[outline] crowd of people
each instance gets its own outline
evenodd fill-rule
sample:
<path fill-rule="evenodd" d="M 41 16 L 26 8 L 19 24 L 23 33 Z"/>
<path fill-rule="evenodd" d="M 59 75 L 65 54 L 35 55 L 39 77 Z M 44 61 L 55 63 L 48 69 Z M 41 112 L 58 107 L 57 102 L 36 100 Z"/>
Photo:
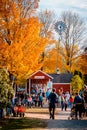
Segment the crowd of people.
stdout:
<path fill-rule="evenodd" d="M 19 94 L 21 95 L 16 95 L 14 99 L 14 96 L 12 100 L 13 108 L 15 103 L 19 105 L 24 104 L 26 104 L 24 105 L 28 108 L 37 107 L 43 107 L 44 102 L 45 103 L 48 103 L 49 109 L 50 118 L 54 119 L 55 112 L 55 108 L 58 107 L 60 107 L 62 112 L 63 110 L 67 111 L 68 106 L 71 110 L 71 112 L 74 107 L 75 109 L 75 119 L 78 119 L 78 116 L 80 120 L 81 119 L 83 114 L 83 113 L 87 113 L 86 110 L 87 112 L 86 108 L 87 110 L 86 106 L 87 108 L 87 92 L 86 88 L 85 91 L 81 91 L 80 89 L 79 93 L 71 94 L 67 91 L 65 93 L 63 90 L 58 93 L 56 93 L 55 89 L 51 89 L 53 90 L 51 91 L 50 92 L 48 88 L 47 90 L 44 94 L 40 91 L 37 95 L 35 94 L 27 95 L 24 93 Z"/>
<path fill-rule="evenodd" d="M 71 113 L 72 113 L 73 109 L 74 110 L 74 114 L 72 114 L 70 114 L 74 116 L 75 117 L 71 119 L 81 119 L 85 116 L 87 116 L 87 89 L 86 89 L 83 91 L 80 90 L 77 94 L 77 92 L 73 94 L 71 94 L 67 91 L 68 92 L 64 92 L 62 91 L 58 96 L 53 88 L 53 92 L 52 90 L 51 95 L 50 93 L 48 97 L 49 103 L 49 108 L 50 118 L 54 119 L 55 111 L 56 105 L 55 107 L 57 97 L 58 99 L 58 106 L 62 107 L 61 108 L 61 111 L 65 110 L 66 112 L 68 107 L 71 109 Z"/>
<path fill-rule="evenodd" d="M 56 107 L 60 107 L 61 109 L 61 111 L 67 111 L 68 106 L 71 110 L 72 111 L 74 107 L 75 112 L 74 110 L 75 119 L 78 119 L 78 116 L 80 120 L 81 119 L 83 115 L 83 112 L 85 115 L 85 112 L 87 117 L 87 91 L 86 89 L 83 91 L 80 90 L 79 93 L 75 93 L 74 95 L 69 93 L 67 90 L 65 93 L 62 88 L 61 90 L 63 91 L 59 91 L 59 93 L 56 93 L 56 90 L 53 88 L 51 92 L 48 88 L 47 91 L 44 93 L 41 92 L 41 91 L 37 94 L 29 94 L 31 95 L 22 92 L 18 93 L 16 93 L 16 95 L 11 98 L 9 102 L 11 102 L 11 109 L 10 109 L 13 114 L 14 117 L 15 115 L 14 105 L 15 106 L 19 106 L 23 105 L 27 108 L 37 107 L 41 107 L 42 108 L 45 103 L 48 103 L 49 108 L 49 112 L 50 118 L 54 119 L 55 113 L 55 109 Z M 7 107 L 7 114 L 10 114 L 9 107 Z"/>

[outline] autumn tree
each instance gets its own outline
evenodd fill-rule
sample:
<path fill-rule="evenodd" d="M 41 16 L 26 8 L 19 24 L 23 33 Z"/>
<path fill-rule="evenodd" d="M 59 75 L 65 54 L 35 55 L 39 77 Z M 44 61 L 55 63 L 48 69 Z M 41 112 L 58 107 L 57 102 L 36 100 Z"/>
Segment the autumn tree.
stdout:
<path fill-rule="evenodd" d="M 80 58 L 79 67 L 80 65 L 80 69 L 83 74 L 87 74 L 87 48 L 85 48 L 85 49 L 82 54 L 81 53 L 79 60 Z"/>
<path fill-rule="evenodd" d="M 81 47 L 85 45 L 84 44 L 86 39 L 86 34 L 85 36 L 86 32 L 85 23 L 80 17 L 77 13 L 74 13 L 69 11 L 67 12 L 63 12 L 60 19 L 65 23 L 66 27 L 65 31 L 63 32 L 61 36 L 60 45 L 61 47 L 57 49 L 56 49 L 58 54 L 57 53 L 56 56 L 57 58 L 57 55 L 61 58 L 59 62 L 61 64 L 57 65 L 60 67 L 62 64 L 62 67 L 58 69 L 62 70 L 60 71 L 63 72 L 74 72 L 76 69 L 80 71 L 80 67 L 79 65 L 80 59 L 79 57 L 81 53 Z M 52 23 L 55 23 L 55 20 L 54 15 L 53 17 L 52 12 L 50 12 L 51 14 L 51 18 L 48 11 L 48 14 L 46 10 L 45 12 L 40 12 L 39 17 L 44 26 L 41 27 L 43 27 L 41 31 L 43 33 L 40 33 L 44 36 L 49 35 L 47 34 L 52 34 L 50 28 L 50 26 L 52 30 L 53 29 L 53 25 L 55 24 Z M 45 68 L 42 70 L 46 70 L 44 69 L 48 67 L 45 67 L 46 64 L 48 66 L 47 62 L 47 58 L 49 62 L 49 57 L 50 57 L 52 56 L 47 57 L 49 56 L 46 56 L 46 54 L 48 55 L 49 52 L 48 50 L 48 53 L 44 52 L 43 52 L 41 56 L 42 56 L 42 62 L 44 59 L 45 64 L 44 65 Z M 48 24 L 50 20 L 51 21 L 50 19 L 53 19 L 54 19 L 54 21 L 50 22 L 49 26 Z M 56 47 L 56 41 L 54 41 Z M 57 59 L 55 58 L 54 58 L 55 61 Z M 49 67 L 51 65 L 50 63 Z M 49 20 L 47 19 L 48 18 L 49 18 Z M 54 53 L 54 48 L 53 51 Z M 46 63 L 45 61 L 46 58 Z M 44 15 L 45 13 L 45 17 Z M 58 59 L 59 61 L 59 58 Z"/>
<path fill-rule="evenodd" d="M 64 64 L 66 71 L 71 72 L 72 72 L 78 67 L 75 65 L 78 65 L 78 57 L 81 53 L 81 47 L 84 46 L 84 42 L 86 39 L 86 28 L 85 24 L 86 25 L 82 18 L 76 13 L 68 11 L 67 12 L 63 12 L 61 15 L 61 20 L 64 21 L 65 25 L 66 23 L 66 28 L 65 33 L 62 34 L 61 44 L 63 45 L 64 51 L 62 51 L 62 53 Z"/>
<path fill-rule="evenodd" d="M 82 72 L 84 79 L 85 84 L 87 84 L 87 49 L 86 47 L 83 51 L 83 52 L 80 56 L 79 58 L 80 62 L 79 63 L 81 73 Z"/>
<path fill-rule="evenodd" d="M 42 62 L 41 64 L 38 62 L 41 52 L 43 52 L 45 47 L 49 40 L 48 38 L 42 38 L 44 37 L 40 36 L 40 32 L 42 25 L 38 20 L 38 18 L 32 15 L 34 9 L 35 11 L 36 7 L 33 2 L 38 3 L 38 1 L 36 0 L 29 0 L 31 1 L 25 0 L 2 0 L 0 4 L 1 9 L 0 12 L 0 52 L 0 66 L 7 66 L 10 73 L 12 73 L 18 80 L 24 78 L 26 79 L 27 76 L 38 69 L 41 68 Z"/>
<path fill-rule="evenodd" d="M 62 54 L 61 56 L 60 51 L 62 51 L 62 48 L 60 44 L 60 41 L 56 41 L 56 45 L 55 43 L 54 46 L 50 46 L 49 44 L 49 46 L 45 53 L 45 55 L 43 67 L 45 72 L 52 73 L 57 73 L 58 68 L 61 73 L 63 68 L 61 67 L 63 67 L 62 64 Z"/>
<path fill-rule="evenodd" d="M 42 62 L 40 65 L 38 62 L 39 57 L 41 52 L 44 50 L 45 46 L 45 45 L 47 42 L 47 40 L 45 39 L 41 39 L 43 38 L 39 37 L 39 30 L 38 33 L 34 30 L 34 32 L 30 33 L 32 34 L 28 33 L 28 32 L 29 31 L 31 31 L 31 27 L 30 29 L 31 24 L 30 24 L 29 28 L 27 28 L 26 30 L 26 34 L 22 29 L 22 33 L 21 34 L 23 35 L 21 39 L 20 38 L 20 43 L 15 43 L 15 42 L 10 46 L 7 44 L 2 44 L 1 47 L 2 47 L 1 52 L 1 65 L 7 66 L 10 72 L 14 74 L 15 76 L 20 78 L 25 77 L 32 73 L 34 71 L 35 71 L 41 67 Z M 37 20 L 34 21 L 36 23 L 33 23 L 34 18 L 33 20 L 32 18 L 31 22 L 29 21 L 31 23 L 35 25 L 36 31 L 39 28 L 39 24 L 35 21 Z M 27 36 L 27 33 L 29 34 Z M 29 41 L 28 39 L 29 37 Z M 38 28 L 37 27 L 38 25 Z"/>
<path fill-rule="evenodd" d="M 30 1 L 26 0 L 1 0 L 0 3 L 0 26 L 1 24 L 0 29 L 0 37 L 1 41 L 0 39 L 1 42 L 5 42 L 9 44 L 9 45 L 12 44 L 13 40 L 14 38 L 15 40 L 15 36 L 17 32 L 18 31 L 20 31 L 17 29 L 21 29 L 21 30 L 25 28 L 24 22 L 25 24 L 27 19 L 27 22 L 30 17 L 31 15 L 32 17 L 33 10 L 37 9 L 36 8 L 36 4 L 38 4 L 38 0 L 28 0 Z M 21 36 L 21 34 L 17 35 L 20 36 Z"/>

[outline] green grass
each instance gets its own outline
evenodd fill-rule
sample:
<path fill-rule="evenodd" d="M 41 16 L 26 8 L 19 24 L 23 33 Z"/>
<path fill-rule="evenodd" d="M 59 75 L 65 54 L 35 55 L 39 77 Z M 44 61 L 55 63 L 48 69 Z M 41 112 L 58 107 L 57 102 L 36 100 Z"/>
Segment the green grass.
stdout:
<path fill-rule="evenodd" d="M 23 118 L 9 119 L 8 118 L 5 122 L 5 120 L 1 123 L 0 124 L 1 128 L 0 126 L 0 130 L 43 130 L 47 125 L 47 124 L 46 120 L 35 119 L 31 118 L 24 118 L 26 117 Z"/>
<path fill-rule="evenodd" d="M 47 125 L 47 120 L 46 119 L 44 120 L 45 119 L 41 120 L 43 119 L 27 118 L 28 117 L 20 118 L 21 117 L 13 118 L 13 117 L 9 119 L 0 120 L 0 130 L 44 130 L 44 129 Z M 30 113 L 35 114 L 33 113 L 40 114 L 49 114 L 49 109 L 47 108 L 28 108 L 30 109 L 26 109 L 26 113 Z M 56 108 L 55 114 L 59 112 L 58 111 Z"/>

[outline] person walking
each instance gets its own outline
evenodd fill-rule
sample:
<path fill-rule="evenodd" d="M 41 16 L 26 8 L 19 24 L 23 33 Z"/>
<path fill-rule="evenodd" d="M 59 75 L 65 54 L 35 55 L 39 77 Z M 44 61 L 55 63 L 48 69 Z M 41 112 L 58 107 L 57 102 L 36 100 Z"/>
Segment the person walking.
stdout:
<path fill-rule="evenodd" d="M 66 111 L 69 104 L 70 95 L 68 91 L 67 91 L 64 96 L 65 102 L 65 111 Z"/>
<path fill-rule="evenodd" d="M 82 113 L 82 106 L 83 108 L 82 103 L 82 98 L 77 92 L 74 99 L 75 111 L 75 118 L 78 119 L 77 115 L 78 116 L 77 114 L 79 113 L 79 119 L 81 119 Z"/>
<path fill-rule="evenodd" d="M 39 93 L 38 98 L 38 105 L 39 107 L 43 107 L 43 98 L 42 93 Z"/>
<path fill-rule="evenodd" d="M 62 94 L 61 97 L 61 108 L 62 112 L 65 106 L 65 101 L 64 94 Z"/>
<path fill-rule="evenodd" d="M 68 101 L 66 97 L 65 98 L 65 111 L 67 111 L 68 103 Z"/>
<path fill-rule="evenodd" d="M 58 99 L 57 100 L 57 95 L 54 88 L 53 88 L 51 93 L 50 93 L 48 97 L 49 104 L 49 108 L 50 120 L 51 118 L 54 119 L 55 111 L 55 106 L 56 102 Z"/>

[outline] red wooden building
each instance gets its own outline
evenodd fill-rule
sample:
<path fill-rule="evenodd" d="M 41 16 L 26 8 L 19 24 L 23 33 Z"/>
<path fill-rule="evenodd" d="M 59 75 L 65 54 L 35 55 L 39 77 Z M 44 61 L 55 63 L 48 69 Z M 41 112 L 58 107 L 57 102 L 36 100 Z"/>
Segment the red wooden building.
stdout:
<path fill-rule="evenodd" d="M 48 82 L 51 81 L 52 81 L 53 77 L 44 72 L 40 70 L 37 71 L 31 75 L 30 76 L 27 80 L 27 93 L 29 93 L 29 95 L 34 88 L 34 90 L 37 89 L 44 89 L 42 90 L 46 91 L 46 87 Z"/>
<path fill-rule="evenodd" d="M 27 89 L 27 93 L 29 93 L 30 94 L 33 88 L 34 89 L 41 89 L 41 88 L 45 90 L 43 91 L 46 91 L 48 87 L 48 84 L 51 83 L 53 88 L 55 88 L 57 93 L 59 93 L 59 92 L 61 89 L 62 88 L 64 92 L 69 91 L 70 93 L 70 83 L 72 75 L 70 74 L 48 74 L 40 70 L 38 70 L 38 71 L 34 73 L 31 75 L 30 76 L 27 80 L 27 87 L 26 85 Z"/>
<path fill-rule="evenodd" d="M 61 93 L 60 92 L 62 88 L 64 93 L 65 92 L 68 91 L 70 94 L 70 83 L 53 83 L 53 88 L 55 88 L 57 93 Z"/>

